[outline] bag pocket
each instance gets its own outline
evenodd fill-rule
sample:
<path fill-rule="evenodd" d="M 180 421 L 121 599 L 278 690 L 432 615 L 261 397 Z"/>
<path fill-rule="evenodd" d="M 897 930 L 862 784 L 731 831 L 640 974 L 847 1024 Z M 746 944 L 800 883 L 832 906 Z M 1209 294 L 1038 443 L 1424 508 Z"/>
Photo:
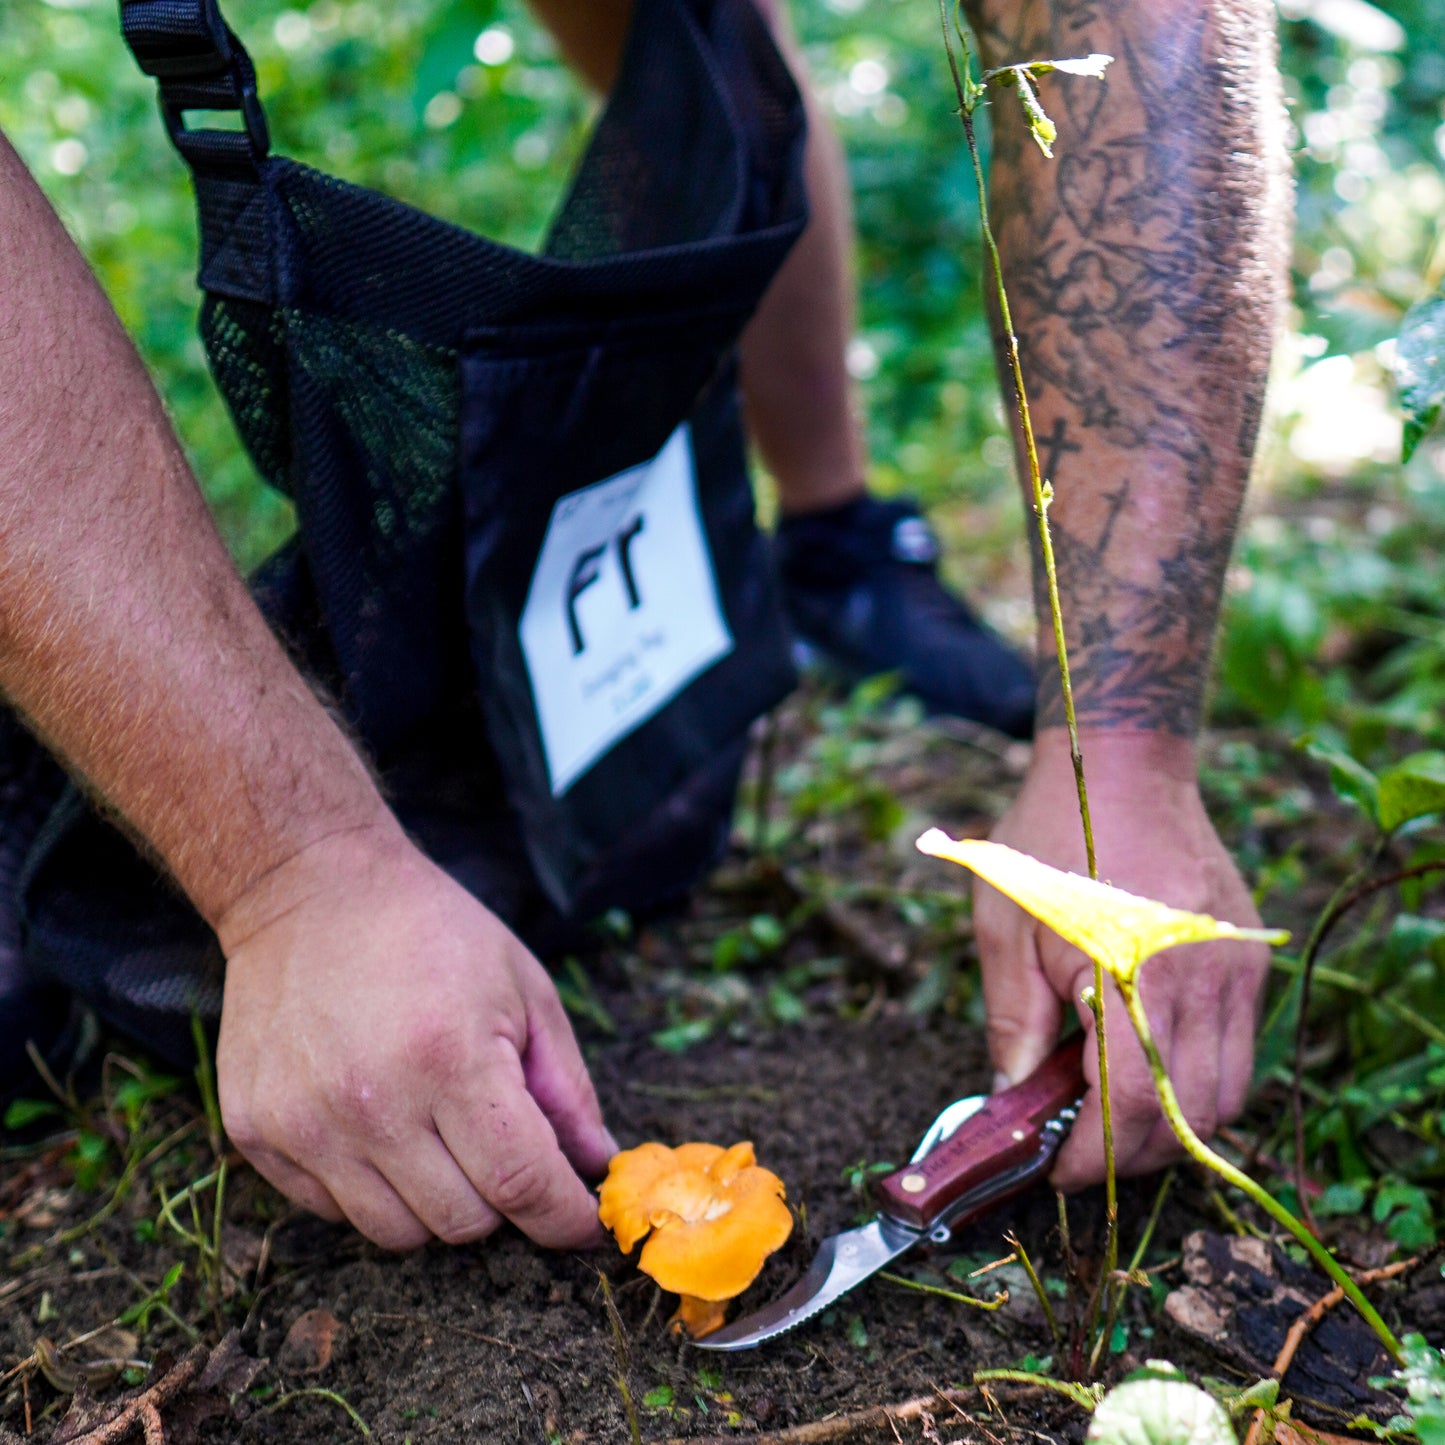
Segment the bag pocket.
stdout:
<path fill-rule="evenodd" d="M 480 330 L 469 335 L 462 356 L 462 477 L 467 618 L 481 706 L 532 865 L 547 894 L 563 912 L 578 912 L 603 889 L 643 906 L 685 889 L 723 841 L 742 742 L 751 721 L 785 695 L 795 680 L 765 544 L 755 527 L 731 348 L 741 320 L 729 310 L 636 320 Z M 630 860 L 649 877 L 628 877 Z"/>

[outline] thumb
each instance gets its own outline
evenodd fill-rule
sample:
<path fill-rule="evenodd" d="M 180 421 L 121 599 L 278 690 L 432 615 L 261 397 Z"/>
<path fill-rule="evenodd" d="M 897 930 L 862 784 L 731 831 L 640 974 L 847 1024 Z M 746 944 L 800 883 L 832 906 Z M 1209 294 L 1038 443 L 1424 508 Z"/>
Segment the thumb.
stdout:
<path fill-rule="evenodd" d="M 1012 929 L 1006 941 L 1000 940 L 991 947 L 985 935 L 980 931 L 981 968 L 990 1058 L 996 1071 L 993 1086 L 995 1091 L 1023 1081 L 1047 1058 L 1056 1045 L 1064 1017 L 1062 1004 L 1042 968 L 1032 929 Z"/>
<path fill-rule="evenodd" d="M 564 1154 L 583 1178 L 596 1178 L 606 1173 L 608 1163 L 619 1147 L 604 1122 L 596 1093 L 561 1001 L 548 981 L 546 987 L 533 990 L 527 1000 L 527 1046 L 522 1060 L 527 1089 L 552 1126 Z"/>

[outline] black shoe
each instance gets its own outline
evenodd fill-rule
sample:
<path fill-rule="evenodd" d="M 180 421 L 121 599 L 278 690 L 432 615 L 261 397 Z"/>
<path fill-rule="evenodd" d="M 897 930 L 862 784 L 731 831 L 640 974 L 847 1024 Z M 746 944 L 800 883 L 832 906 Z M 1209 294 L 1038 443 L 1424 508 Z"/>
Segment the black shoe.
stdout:
<path fill-rule="evenodd" d="M 0 711 L 0 1106 L 18 1094 L 43 1088 L 26 1048 L 31 1042 L 55 1072 L 64 1073 L 80 1016 L 66 991 L 36 977 L 24 962 L 18 892 L 21 873 L 37 835 L 65 783 L 61 771 L 39 743 L 8 712 Z"/>
<path fill-rule="evenodd" d="M 884 501 L 867 496 L 828 511 L 781 519 L 777 529 L 776 550 L 785 606 L 805 656 L 810 649 L 853 679 L 884 672 L 898 671 L 905 687 L 934 711 L 973 719 L 1018 739 L 1032 736 L 1035 694 L 1034 674 L 1023 656 L 981 623 L 961 600 L 946 590 L 937 576 L 938 539 L 915 505 L 904 501 Z"/>

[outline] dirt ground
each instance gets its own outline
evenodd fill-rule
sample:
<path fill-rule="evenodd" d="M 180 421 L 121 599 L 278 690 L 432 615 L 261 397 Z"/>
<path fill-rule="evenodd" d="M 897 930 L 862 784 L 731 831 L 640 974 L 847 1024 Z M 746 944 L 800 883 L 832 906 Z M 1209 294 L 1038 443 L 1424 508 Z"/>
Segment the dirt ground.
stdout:
<path fill-rule="evenodd" d="M 211 1167 L 194 1099 L 182 1092 L 154 1104 L 154 1149 L 127 1189 L 112 1174 L 78 1185 L 73 1134 L 9 1151 L 0 1176 L 0 1441 L 283 1441 L 459 1442 L 798 1441 L 1081 1440 L 1089 1417 L 1078 1405 L 1034 1386 L 973 1387 L 976 1369 L 1051 1366 L 1057 1378 L 1079 1363 L 1070 1325 L 1099 1266 L 1103 1207 L 1095 1195 L 1069 1200 L 1066 1261 L 1055 1197 L 1041 1189 L 962 1234 L 943 1250 L 898 1262 L 917 1281 L 1009 1300 L 992 1313 L 876 1278 L 803 1327 L 754 1352 L 701 1353 L 667 1332 L 671 1303 L 617 1254 L 546 1255 L 512 1232 L 480 1245 L 389 1258 L 347 1232 L 296 1214 L 239 1163 L 231 1170 L 219 1251 L 227 1266 L 208 1282 L 202 1245 L 209 1243 L 209 1206 L 165 1220 L 157 1189 L 176 1190 Z M 797 1278 L 824 1235 L 851 1225 L 868 1206 L 846 1177 L 851 1165 L 903 1159 L 941 1106 L 989 1083 L 964 914 L 946 895 L 959 884 L 897 843 L 912 818 L 981 832 L 1023 757 L 983 737 L 905 723 L 857 724 L 856 756 L 829 761 L 817 712 L 798 713 L 762 753 L 772 814 L 790 819 L 791 841 L 761 863 L 740 853 L 685 917 L 652 925 L 561 973 L 610 1123 L 621 1142 L 752 1139 L 760 1160 L 784 1179 L 800 1225 L 740 1306 L 760 1304 Z M 1102 1370 L 1107 1382 L 1154 1356 L 1239 1386 L 1267 1372 L 1292 1320 L 1328 1287 L 1259 1240 L 1204 1179 L 1178 1171 L 1142 1261 L 1149 1281 L 1130 1290 Z M 1393 1405 L 1365 1383 L 1386 1362 L 1347 1310 L 1334 1310 L 1309 1339 L 1283 1383 L 1297 1416 L 1336 1433 L 1362 1410 L 1384 1419 Z M 1391 1322 L 1436 1335 L 1445 1319 L 1445 1283 L 1428 1260 L 1375 1292 Z M 1016 1263 L 964 1282 L 969 1270 L 1008 1255 L 1013 1230 L 1036 1262 L 1064 1336 L 1052 1340 L 1041 1305 Z M 1121 1188 L 1122 1254 L 1130 1259 L 1160 1194 L 1157 1178 Z M 1284 1100 L 1267 1089 L 1235 1136 L 1244 1147 L 1272 1137 Z M 1360 1265 L 1381 1264 L 1389 1247 L 1350 1220 L 1338 1243 Z M 882 779 L 901 814 L 871 840 L 848 819 L 888 800 L 868 791 Z M 146 1373 L 173 1386 L 153 1397 L 164 1438 L 133 1407 Z M 810 804 L 805 786 L 831 767 L 847 808 Z M 766 843 L 768 821 L 743 826 Z M 224 1355 L 207 1354 L 231 1330 Z"/>

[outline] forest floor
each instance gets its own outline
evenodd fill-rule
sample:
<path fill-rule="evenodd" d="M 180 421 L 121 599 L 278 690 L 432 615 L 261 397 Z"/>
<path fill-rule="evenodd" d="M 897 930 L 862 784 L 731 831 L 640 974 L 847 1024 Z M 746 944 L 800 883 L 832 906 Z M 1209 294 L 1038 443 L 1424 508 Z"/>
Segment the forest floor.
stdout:
<path fill-rule="evenodd" d="M 349 1232 L 298 1213 L 231 1155 L 218 1226 L 213 1152 L 195 1089 L 113 1057 L 101 1097 L 0 1153 L 0 1442 L 224 1441 L 555 1442 L 700 1441 L 804 1442 L 1080 1440 L 1090 1418 L 1082 1406 L 1038 1384 L 974 1384 L 975 1371 L 1000 1367 L 1087 1376 L 1080 1324 L 1101 1260 L 1103 1201 L 1093 1193 L 1069 1199 L 1065 1243 L 1056 1196 L 1040 1188 L 933 1251 L 899 1261 L 901 1277 L 1007 1302 L 991 1312 L 875 1277 L 817 1319 L 753 1352 L 708 1355 L 667 1331 L 671 1302 L 616 1253 L 546 1254 L 509 1230 L 480 1245 L 388 1257 Z M 977 835 L 996 817 L 1026 761 L 1026 750 L 966 728 L 923 722 L 909 706 L 866 697 L 837 705 L 806 694 L 789 705 L 759 747 L 734 855 L 685 914 L 615 936 L 557 973 L 611 1124 L 620 1142 L 752 1139 L 760 1161 L 784 1178 L 799 1225 L 739 1307 L 761 1304 L 799 1276 L 822 1238 L 869 1212 L 859 1185 L 870 1164 L 901 1162 L 942 1105 L 989 1083 L 962 873 L 914 854 L 910 840 L 929 823 Z M 1329 1285 L 1269 1239 L 1260 1219 L 1191 1170 L 1121 1186 L 1121 1258 L 1140 1265 L 1096 1374 L 1107 1384 L 1158 1357 L 1233 1391 L 1269 1374 L 1290 1325 Z M 1228 842 L 1247 857 L 1303 856 L 1307 862 L 1264 901 L 1267 920 L 1300 930 L 1334 883 L 1347 818 L 1317 767 L 1298 754 L 1258 756 L 1252 739 L 1215 737 L 1205 778 Z M 1388 1365 L 1348 1306 L 1331 1310 L 1302 1344 L 1281 1385 L 1296 1420 L 1338 1434 L 1360 1415 L 1386 1420 L 1398 1402 L 1367 1383 Z M 1445 1280 L 1431 1255 L 1372 1290 L 1395 1327 L 1445 1334 Z M 1288 1091 L 1275 1067 L 1224 1147 L 1265 1179 L 1285 1138 Z M 1400 1253 L 1364 1218 L 1322 1220 L 1340 1257 L 1364 1270 Z M 969 1277 L 1013 1252 L 1009 1232 L 1025 1244 L 1059 1324 L 1057 1339 L 1018 1262 Z"/>

